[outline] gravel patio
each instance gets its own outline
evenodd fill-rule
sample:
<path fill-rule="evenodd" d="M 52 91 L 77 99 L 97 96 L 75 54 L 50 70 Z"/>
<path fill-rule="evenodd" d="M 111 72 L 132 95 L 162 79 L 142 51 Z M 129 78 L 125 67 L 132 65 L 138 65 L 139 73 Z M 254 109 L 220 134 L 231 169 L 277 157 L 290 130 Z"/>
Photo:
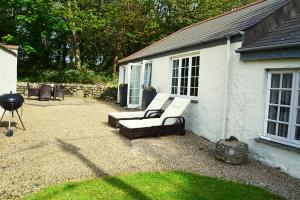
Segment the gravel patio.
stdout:
<path fill-rule="evenodd" d="M 118 135 L 118 131 L 107 126 L 107 114 L 112 111 L 121 110 L 118 106 L 110 102 L 79 98 L 66 98 L 65 101 L 57 101 L 41 102 L 34 100 L 26 100 L 23 111 L 23 120 L 27 130 L 23 131 L 17 118 L 13 118 L 18 128 L 14 128 L 14 136 L 9 138 L 4 135 L 6 130 L 7 122 L 2 123 L 0 129 L 0 199 L 18 199 L 44 187 L 70 180 L 76 180 L 92 178 L 96 176 L 116 175 L 143 171 L 164 170 L 181 170 L 194 172 L 203 175 L 220 177 L 260 186 L 289 199 L 299 199 L 300 193 L 300 181 L 292 178 L 276 169 L 271 168 L 252 160 L 247 164 L 240 166 L 227 165 L 212 158 L 209 151 L 211 144 L 207 141 L 191 133 L 184 136 L 173 136 L 157 138 L 141 139 L 130 141 Z M 7 115 L 3 121 L 8 120 Z"/>

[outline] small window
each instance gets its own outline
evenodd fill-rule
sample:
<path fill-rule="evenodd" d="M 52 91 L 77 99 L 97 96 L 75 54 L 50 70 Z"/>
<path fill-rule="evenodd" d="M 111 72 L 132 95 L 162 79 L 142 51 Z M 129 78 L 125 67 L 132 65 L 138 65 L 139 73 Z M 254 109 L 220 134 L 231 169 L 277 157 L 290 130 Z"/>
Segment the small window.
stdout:
<path fill-rule="evenodd" d="M 268 77 L 268 90 L 266 114 L 265 130 L 264 136 L 265 136 L 278 141 L 282 141 L 286 143 L 296 145 L 300 145 L 300 101 L 300 89 L 299 85 L 300 73 L 296 71 L 291 71 L 287 72 L 269 72 Z"/>
<path fill-rule="evenodd" d="M 197 97 L 198 95 L 199 77 L 200 61 L 200 57 L 198 56 L 192 56 L 190 57 L 186 57 L 178 59 L 173 59 L 172 62 L 172 77 L 171 94 L 176 95 L 184 96 Z"/>

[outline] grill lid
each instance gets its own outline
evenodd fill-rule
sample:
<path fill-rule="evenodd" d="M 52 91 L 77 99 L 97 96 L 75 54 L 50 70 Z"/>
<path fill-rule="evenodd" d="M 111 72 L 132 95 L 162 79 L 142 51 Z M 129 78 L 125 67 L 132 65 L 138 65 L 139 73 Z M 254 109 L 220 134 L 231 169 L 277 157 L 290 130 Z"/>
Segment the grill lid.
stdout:
<path fill-rule="evenodd" d="M 10 111 L 16 110 L 20 108 L 23 105 L 24 99 L 20 94 L 18 94 L 10 92 L 9 94 L 5 94 L 0 96 L 0 106 L 4 109 Z"/>

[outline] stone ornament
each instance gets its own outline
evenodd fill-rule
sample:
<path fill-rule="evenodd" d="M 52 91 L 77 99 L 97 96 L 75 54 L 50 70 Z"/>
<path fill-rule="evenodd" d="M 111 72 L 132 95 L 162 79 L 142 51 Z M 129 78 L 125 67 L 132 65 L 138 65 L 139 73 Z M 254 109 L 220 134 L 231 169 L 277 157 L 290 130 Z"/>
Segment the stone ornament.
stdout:
<path fill-rule="evenodd" d="M 215 146 L 214 153 L 214 157 L 218 160 L 231 164 L 235 165 L 239 165 L 247 162 L 248 158 L 248 145 L 242 142 L 240 142 L 234 137 L 230 137 L 229 139 L 223 140 L 218 141 Z"/>

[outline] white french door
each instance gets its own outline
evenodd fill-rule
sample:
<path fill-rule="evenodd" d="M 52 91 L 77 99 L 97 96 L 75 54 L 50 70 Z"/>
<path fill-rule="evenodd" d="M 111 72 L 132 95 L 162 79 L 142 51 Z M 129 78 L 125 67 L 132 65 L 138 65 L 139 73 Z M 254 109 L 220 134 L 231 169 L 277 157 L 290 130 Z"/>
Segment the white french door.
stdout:
<path fill-rule="evenodd" d="M 128 95 L 128 108 L 135 108 L 139 106 L 140 104 L 141 83 L 141 77 L 142 65 L 139 63 L 130 63 L 129 66 L 129 71 L 128 76 L 129 74 Z"/>
<path fill-rule="evenodd" d="M 149 61 L 144 60 L 142 63 L 130 63 L 129 66 L 128 81 L 129 79 L 128 92 L 128 108 L 136 108 L 140 106 L 141 106 L 142 98 L 142 92 L 145 87 L 149 87 L 151 83 L 152 63 Z"/>

